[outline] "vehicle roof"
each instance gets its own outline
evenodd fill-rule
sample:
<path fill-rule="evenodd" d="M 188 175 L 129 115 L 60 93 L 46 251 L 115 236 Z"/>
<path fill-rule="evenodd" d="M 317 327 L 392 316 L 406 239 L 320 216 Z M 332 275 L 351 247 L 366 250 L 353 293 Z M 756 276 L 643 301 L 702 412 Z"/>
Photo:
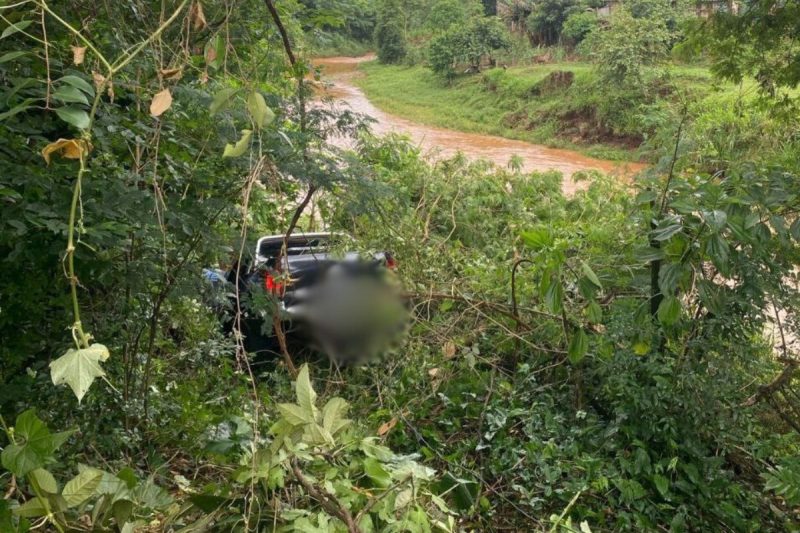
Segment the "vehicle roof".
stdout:
<path fill-rule="evenodd" d="M 289 247 L 298 250 L 312 251 L 319 248 L 307 246 L 296 246 L 304 241 L 313 240 L 330 240 L 331 238 L 340 237 L 352 239 L 348 234 L 341 232 L 334 232 L 300 232 L 292 233 L 289 238 Z M 270 235 L 259 238 L 256 245 L 256 265 L 267 261 L 279 251 L 278 246 L 282 246 L 286 235 Z M 261 253 L 267 251 L 269 253 Z"/>

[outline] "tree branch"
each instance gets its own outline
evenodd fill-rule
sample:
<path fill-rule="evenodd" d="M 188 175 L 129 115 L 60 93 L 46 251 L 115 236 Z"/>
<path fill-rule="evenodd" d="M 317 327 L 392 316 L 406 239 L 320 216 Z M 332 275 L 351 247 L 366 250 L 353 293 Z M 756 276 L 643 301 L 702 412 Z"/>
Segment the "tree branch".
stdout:
<path fill-rule="evenodd" d="M 327 513 L 340 519 L 346 526 L 349 533 L 361 533 L 361 529 L 357 525 L 348 509 L 333 495 L 313 484 L 301 471 L 296 461 L 292 461 L 292 472 L 297 480 L 311 497 L 318 501 Z"/>

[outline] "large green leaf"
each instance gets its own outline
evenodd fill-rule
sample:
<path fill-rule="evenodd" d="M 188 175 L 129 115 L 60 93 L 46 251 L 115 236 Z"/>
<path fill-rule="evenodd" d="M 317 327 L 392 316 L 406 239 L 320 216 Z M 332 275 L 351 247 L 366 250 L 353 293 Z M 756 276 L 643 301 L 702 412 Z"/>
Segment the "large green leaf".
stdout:
<path fill-rule="evenodd" d="M 0 40 L 20 31 L 22 31 L 30 25 L 34 21 L 30 20 L 25 20 L 9 25 L 0 35 Z"/>
<path fill-rule="evenodd" d="M 65 500 L 68 507 L 76 507 L 87 500 L 94 495 L 103 477 L 103 472 L 92 469 L 87 469 L 77 475 L 66 484 L 63 490 L 62 495 Z"/>
<path fill-rule="evenodd" d="M 602 289 L 602 285 L 598 277 L 588 264 L 582 261 L 582 270 L 584 274 L 597 288 Z"/>
<path fill-rule="evenodd" d="M 326 404 L 322 410 L 323 420 L 323 427 L 334 436 L 337 432 L 348 425 L 350 421 L 344 418 L 349 406 L 346 401 L 341 398 L 336 397 L 330 399 Z"/>
<path fill-rule="evenodd" d="M 92 97 L 95 95 L 94 87 L 82 78 L 78 76 L 72 75 L 62 76 L 59 81 L 69 85 L 84 92 L 85 93 Z"/>
<path fill-rule="evenodd" d="M 551 269 L 543 276 L 540 287 L 540 292 L 545 304 L 550 311 L 557 314 L 561 312 L 563 305 L 563 289 L 560 277 L 558 275 L 557 271 Z"/>
<path fill-rule="evenodd" d="M 56 114 L 64 121 L 80 129 L 87 129 L 90 124 L 90 119 L 87 112 L 75 106 L 66 106 L 55 109 Z"/>
<path fill-rule="evenodd" d="M 47 510 L 43 502 L 37 497 L 35 497 L 14 509 L 14 514 L 17 516 L 27 518 L 38 518 L 47 515 Z"/>
<path fill-rule="evenodd" d="M 583 359 L 588 351 L 589 344 L 588 337 L 582 329 L 578 329 L 573 335 L 569 345 L 568 354 L 568 358 L 572 364 L 577 364 Z"/>
<path fill-rule="evenodd" d="M 310 379 L 308 363 L 306 363 L 301 368 L 298 374 L 295 386 L 295 390 L 298 404 L 305 412 L 311 415 L 312 419 L 315 418 L 314 414 L 316 409 L 315 406 L 317 395 L 312 386 Z"/>
<path fill-rule="evenodd" d="M 88 105 L 88 99 L 84 93 L 74 87 L 67 85 L 62 85 L 51 95 L 56 99 L 66 103 L 80 103 Z"/>
<path fill-rule="evenodd" d="M 315 422 L 313 415 L 298 405 L 294 404 L 285 403 L 283 404 L 278 404 L 277 409 L 286 421 L 293 426 L 299 426 Z"/>
<path fill-rule="evenodd" d="M 711 236 L 707 244 L 707 251 L 713 262 L 716 267 L 723 272 L 727 270 L 727 265 L 729 254 L 729 246 L 727 242 L 720 234 L 717 233 Z"/>
<path fill-rule="evenodd" d="M 681 308 L 681 303 L 675 296 L 667 296 L 660 303 L 657 313 L 658 318 L 661 323 L 668 326 L 674 324 L 680 318 Z"/>
<path fill-rule="evenodd" d="M 28 473 L 43 466 L 51 456 L 55 448 L 53 437 L 46 426 L 35 414 L 34 410 L 27 410 L 16 418 L 15 433 L 16 444 L 9 445 L 3 450 L 1 458 L 3 467 L 19 477 L 23 477 Z"/>
<path fill-rule="evenodd" d="M 99 363 L 108 360 L 109 352 L 103 344 L 94 344 L 87 348 L 75 350 L 71 349 L 58 359 L 50 363 L 52 381 L 55 385 L 66 384 L 70 386 L 80 403 L 90 386 L 97 377 L 103 377 L 105 373 Z"/>
<path fill-rule="evenodd" d="M 10 61 L 12 61 L 29 53 L 25 51 L 13 51 L 7 53 L 0 56 L 0 64 Z"/>
<path fill-rule="evenodd" d="M 247 109 L 258 129 L 261 129 L 273 121 L 275 116 L 273 111 L 268 107 L 262 94 L 258 91 L 254 91 L 248 96 L 247 103 Z"/>
<path fill-rule="evenodd" d="M 58 486 L 57 482 L 53 476 L 49 471 L 42 468 L 37 468 L 29 473 L 30 477 L 34 480 L 37 486 L 43 491 L 50 494 L 58 494 Z"/>
<path fill-rule="evenodd" d="M 683 225 L 674 223 L 660 226 L 652 232 L 651 236 L 653 240 L 658 241 L 664 241 L 670 238 L 683 230 Z"/>
<path fill-rule="evenodd" d="M 370 457 L 364 458 L 364 471 L 368 478 L 374 482 L 379 487 L 383 488 L 388 487 L 391 483 L 391 475 L 378 460 Z"/>

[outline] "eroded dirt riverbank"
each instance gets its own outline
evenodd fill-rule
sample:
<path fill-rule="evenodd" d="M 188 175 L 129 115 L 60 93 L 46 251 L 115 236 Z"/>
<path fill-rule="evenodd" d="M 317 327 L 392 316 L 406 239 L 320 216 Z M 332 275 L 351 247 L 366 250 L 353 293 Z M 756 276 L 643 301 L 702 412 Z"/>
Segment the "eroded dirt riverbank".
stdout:
<path fill-rule="evenodd" d="M 541 145 L 495 136 L 463 132 L 430 126 L 383 112 L 371 103 L 364 93 L 352 83 L 353 77 L 358 75 L 358 63 L 371 60 L 374 56 L 354 57 L 334 57 L 315 60 L 315 64 L 323 68 L 323 81 L 329 84 L 327 93 L 342 101 L 354 111 L 370 116 L 376 120 L 372 130 L 381 135 L 392 132 L 406 134 L 431 157 L 450 156 L 460 152 L 471 158 L 485 158 L 504 168 L 514 155 L 521 157 L 523 171 L 535 171 L 558 170 L 565 176 L 564 189 L 567 194 L 584 187 L 585 183 L 573 181 L 572 177 L 577 171 L 596 170 L 624 178 L 628 178 L 646 166 L 639 163 L 616 162 L 587 157 L 575 151 L 551 148 Z"/>

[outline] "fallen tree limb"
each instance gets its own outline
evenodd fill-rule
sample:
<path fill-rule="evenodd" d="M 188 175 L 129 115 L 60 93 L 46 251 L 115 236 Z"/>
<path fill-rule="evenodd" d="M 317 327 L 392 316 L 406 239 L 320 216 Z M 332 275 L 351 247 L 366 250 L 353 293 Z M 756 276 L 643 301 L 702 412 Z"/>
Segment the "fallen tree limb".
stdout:
<path fill-rule="evenodd" d="M 325 511 L 332 516 L 339 518 L 346 526 L 349 533 L 361 533 L 361 529 L 358 526 L 349 510 L 333 495 L 322 488 L 318 487 L 302 473 L 296 461 L 292 461 L 292 472 L 297 480 L 311 497 L 318 501 Z"/>
<path fill-rule="evenodd" d="M 758 391 L 740 405 L 743 407 L 750 407 L 762 400 L 770 397 L 775 393 L 790 383 L 794 377 L 797 370 L 800 365 L 800 360 L 787 358 L 783 358 L 785 365 L 784 370 L 771 382 L 767 384 L 759 386 Z"/>

